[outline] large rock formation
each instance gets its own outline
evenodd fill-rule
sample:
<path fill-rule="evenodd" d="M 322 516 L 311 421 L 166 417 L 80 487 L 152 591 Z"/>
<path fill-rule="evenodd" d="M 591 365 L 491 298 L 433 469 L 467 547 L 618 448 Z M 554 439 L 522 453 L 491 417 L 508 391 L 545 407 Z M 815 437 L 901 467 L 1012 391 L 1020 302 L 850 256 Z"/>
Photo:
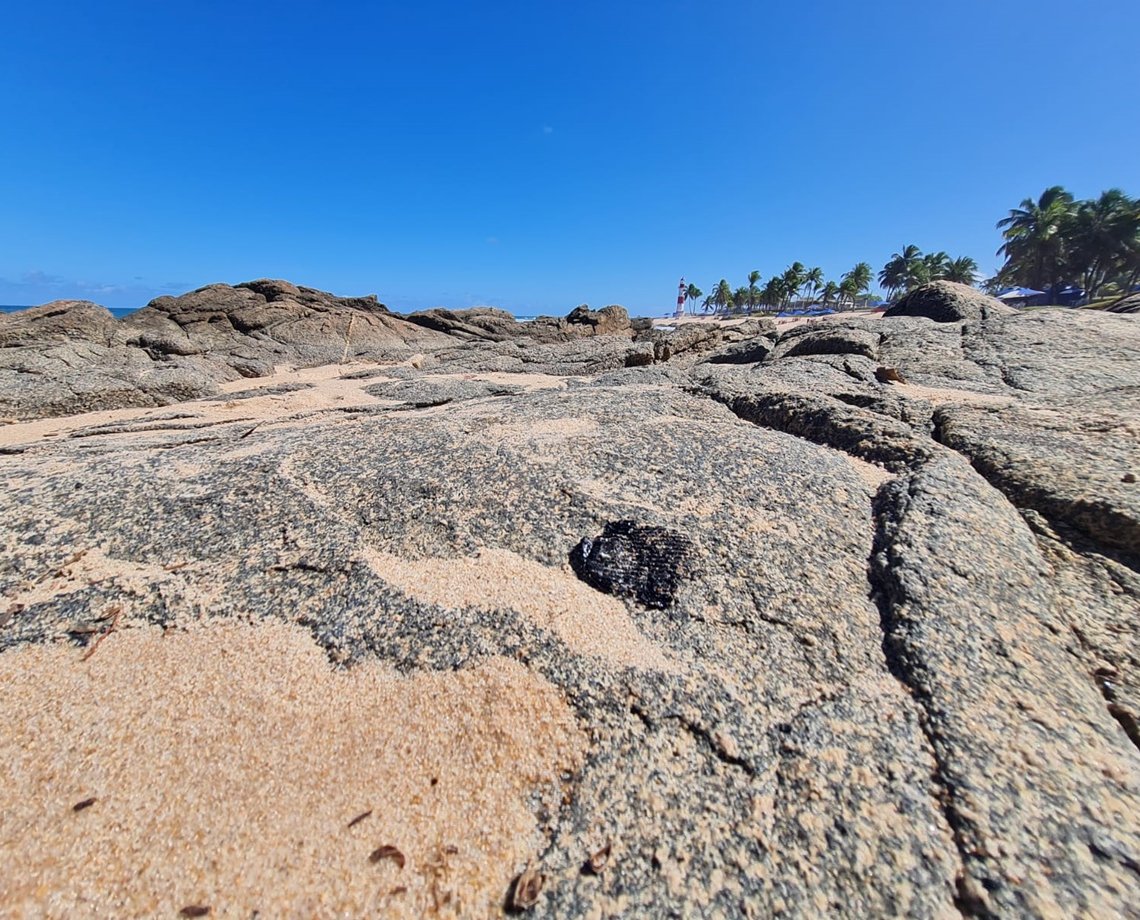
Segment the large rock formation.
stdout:
<path fill-rule="evenodd" d="M 161 405 L 216 393 L 216 380 L 238 375 L 210 359 L 156 362 L 146 353 L 123 340 L 122 327 L 104 307 L 81 301 L 58 301 L 24 311 L 0 315 L 0 417 L 28 418 L 71 414 L 102 409 Z"/>
<path fill-rule="evenodd" d="M 178 297 L 161 297 L 117 323 L 106 309 L 83 302 L 66 301 L 0 317 L 0 414 L 22 418 L 134 406 L 161 405 L 216 393 L 218 385 L 242 377 L 266 376 L 278 365 L 310 366 L 363 358 L 373 360 L 408 357 L 415 348 L 450 343 L 452 339 L 421 328 L 388 311 L 375 297 L 343 298 L 280 281 L 261 280 L 235 286 L 215 284 Z"/>
<path fill-rule="evenodd" d="M 51 343 L 65 343 L 75 340 L 110 346 L 114 337 L 116 325 L 114 316 L 105 307 L 86 301 L 62 300 L 15 312 L 0 315 L 0 348 L 16 347 L 22 344 Z"/>
<path fill-rule="evenodd" d="M 619 335 L 628 337 L 633 334 L 633 327 L 627 311 L 622 306 L 610 305 L 596 312 L 583 305 L 574 309 L 564 318 L 543 316 L 524 324 L 518 322 L 512 314 L 495 308 L 481 307 L 460 311 L 453 311 L 440 308 L 412 313 L 407 316 L 407 321 L 465 340 L 501 341 L 523 337 L 546 343 L 567 341 L 578 337 L 600 335 Z"/>
<path fill-rule="evenodd" d="M 1140 320 L 1085 311 L 1016 312 L 941 284 L 913 295 L 899 317 L 830 320 L 779 333 L 769 323 L 669 333 L 635 329 L 549 341 L 431 329 L 445 344 L 415 342 L 418 355 L 220 386 L 226 392 L 163 412 L 139 410 L 98 418 L 2 427 L 0 530 L 0 668 L 39 645 L 78 646 L 68 667 L 112 667 L 143 629 L 161 627 L 168 639 L 260 621 L 294 623 L 348 676 L 379 661 L 411 681 L 465 679 L 490 735 L 455 715 L 450 754 L 483 790 L 490 749 L 551 752 L 514 806 L 528 822 L 508 846 L 480 822 L 434 841 L 400 836 L 404 824 L 433 828 L 421 803 L 452 794 L 447 764 L 435 759 L 407 799 L 307 827 L 304 835 L 343 875 L 317 902 L 247 883 L 195 896 L 219 913 L 288 913 L 319 902 L 348 915 L 377 909 L 375 887 L 386 878 L 383 911 L 408 916 L 534 909 L 548 916 L 1135 916 L 1140 891 Z M 227 837 L 173 830 L 165 855 L 147 855 L 147 821 L 132 783 L 114 781 L 125 750 L 100 747 L 81 724 L 55 736 L 45 715 L 36 749 L 0 750 L 18 768 L 3 794 L 35 803 L 37 859 L 9 857 L 4 872 L 37 878 L 7 900 L 26 910 L 47 890 L 61 911 L 133 897 L 180 910 L 164 867 L 201 850 L 204 886 L 227 871 Z M 72 811 L 43 803 L 37 752 L 50 754 L 58 783 L 79 759 L 92 764 L 90 820 L 114 829 L 125 868 L 84 875 L 52 849 L 95 860 L 105 837 L 65 835 Z M 250 287 L 213 324 L 238 329 L 249 361 L 289 337 Z M 246 874 L 285 864 L 290 892 L 316 869 L 282 861 L 292 840 L 258 833 L 240 841 Z M 301 783 L 320 768 L 268 750 L 262 770 Z M 534 705 L 509 718 L 490 689 L 507 686 Z M 421 769 L 409 726 L 407 762 L 390 775 L 394 789 Z M 209 738 L 206 709 L 190 712 L 180 730 Z M 222 826 L 228 798 L 219 790 L 201 807 Z M 193 342 L 212 337 L 208 317 L 182 322 Z M 485 313 L 462 321 L 475 329 L 509 326 Z M 402 320 L 364 303 L 375 328 Z M 270 703 L 294 694 L 284 677 Z M 254 329 L 239 301 L 265 319 Z M 172 782 L 172 765 L 147 783 Z M 0 840 L 19 835 L 0 818 Z M 68 709 L 52 696 L 43 711 Z"/>
<path fill-rule="evenodd" d="M 892 317 L 912 316 L 929 318 L 937 322 L 977 322 L 993 316 L 1011 315 L 1015 309 L 968 286 L 952 282 L 938 281 L 920 287 L 909 293 L 885 312 L 885 316 Z"/>
<path fill-rule="evenodd" d="M 159 406 L 218 393 L 218 386 L 242 378 L 265 377 L 280 366 L 307 367 L 364 360 L 392 363 L 426 354 L 417 363 L 467 370 L 527 371 L 564 375 L 596 374 L 625 367 L 642 366 L 683 356 L 691 360 L 726 343 L 752 341 L 758 333 L 773 334 L 770 321 L 706 326 L 690 325 L 675 331 L 655 331 L 647 321 L 631 322 L 626 309 L 614 305 L 595 311 L 580 305 L 563 318 L 544 317 L 522 324 L 507 312 L 486 307 L 463 311 L 431 310 L 404 316 L 392 313 L 374 297 L 345 298 L 282 281 L 262 280 L 232 286 L 217 283 L 178 297 L 161 297 L 117 323 L 103 306 L 68 300 L 0 317 L 0 417 L 22 419 L 137 406 Z"/>
<path fill-rule="evenodd" d="M 258 376 L 271 372 L 275 364 L 289 363 L 304 366 L 333 363 L 355 357 L 377 360 L 387 358 L 409 347 L 445 340 L 389 312 L 375 297 L 343 298 L 281 281 L 263 280 L 236 285 L 212 285 L 179 297 L 160 297 L 123 321 L 125 343 L 145 349 L 151 357 L 205 355 L 224 360 L 245 376 Z"/>

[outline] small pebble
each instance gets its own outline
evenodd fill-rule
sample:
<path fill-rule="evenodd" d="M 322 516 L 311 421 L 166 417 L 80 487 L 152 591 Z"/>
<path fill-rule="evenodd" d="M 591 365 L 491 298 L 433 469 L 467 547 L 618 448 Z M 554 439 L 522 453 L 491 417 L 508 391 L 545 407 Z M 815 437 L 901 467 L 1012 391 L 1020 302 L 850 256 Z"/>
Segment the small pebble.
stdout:
<path fill-rule="evenodd" d="M 403 869 L 405 865 L 405 855 L 397 848 L 390 845 L 385 845 L 378 848 L 371 853 L 369 857 L 369 861 L 374 864 L 378 863 L 386 859 L 390 859 L 396 863 L 399 869 Z"/>
<path fill-rule="evenodd" d="M 510 903 L 512 908 L 518 910 L 528 909 L 536 904 L 544 882 L 544 876 L 534 868 L 529 868 L 522 873 L 516 879 L 511 892 Z"/>
<path fill-rule="evenodd" d="M 606 867 L 609 861 L 612 851 L 612 844 L 608 841 L 604 846 L 590 855 L 587 861 L 587 867 L 589 872 L 594 875 L 600 875 Z"/>

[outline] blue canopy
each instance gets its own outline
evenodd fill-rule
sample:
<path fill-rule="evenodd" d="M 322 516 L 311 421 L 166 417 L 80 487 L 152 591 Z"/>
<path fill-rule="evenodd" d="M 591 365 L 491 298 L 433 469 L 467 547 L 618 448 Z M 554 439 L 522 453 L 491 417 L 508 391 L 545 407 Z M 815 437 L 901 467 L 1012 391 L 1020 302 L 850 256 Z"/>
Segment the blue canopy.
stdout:
<path fill-rule="evenodd" d="M 790 310 L 780 311 L 777 315 L 778 318 L 787 318 L 810 317 L 828 315 L 835 313 L 835 309 L 820 307 L 813 307 L 806 309 Z"/>
<path fill-rule="evenodd" d="M 1002 292 L 997 295 L 998 299 L 1021 299 L 1042 295 L 1046 292 L 1022 287 L 1016 287 Z"/>

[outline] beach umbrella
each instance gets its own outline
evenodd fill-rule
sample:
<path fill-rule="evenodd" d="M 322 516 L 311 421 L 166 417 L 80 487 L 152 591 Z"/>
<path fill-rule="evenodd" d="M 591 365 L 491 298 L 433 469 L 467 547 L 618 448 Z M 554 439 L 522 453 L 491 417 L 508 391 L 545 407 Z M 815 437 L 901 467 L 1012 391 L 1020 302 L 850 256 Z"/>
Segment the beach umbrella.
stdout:
<path fill-rule="evenodd" d="M 1022 299 L 1039 295 L 1043 295 L 1045 292 L 1027 288 L 1017 287 L 999 294 L 997 299 Z"/>

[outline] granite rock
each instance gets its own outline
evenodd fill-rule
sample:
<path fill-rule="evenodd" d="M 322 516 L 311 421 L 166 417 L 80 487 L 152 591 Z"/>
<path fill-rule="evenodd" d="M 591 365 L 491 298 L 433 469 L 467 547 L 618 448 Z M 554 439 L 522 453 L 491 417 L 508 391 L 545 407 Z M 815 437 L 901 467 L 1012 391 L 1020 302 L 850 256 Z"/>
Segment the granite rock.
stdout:
<path fill-rule="evenodd" d="M 505 898 L 523 870 L 544 875 L 533 909 L 545 916 L 1135 916 L 1140 897 L 1140 491 L 1140 320 L 1088 311 L 1016 311 L 942 284 L 881 320 L 847 318 L 778 335 L 768 324 L 668 332 L 632 327 L 614 313 L 558 340 L 518 331 L 489 313 L 447 320 L 453 333 L 402 320 L 367 302 L 342 308 L 390 331 L 402 344 L 371 367 L 325 368 L 323 377 L 243 381 L 246 390 L 95 422 L 80 419 L 1 427 L 0 557 L 0 650 L 38 643 L 88 645 L 109 604 L 122 608 L 118 629 L 271 619 L 302 625 L 340 669 L 375 660 L 404 673 L 464 671 L 492 658 L 509 657 L 559 689 L 590 742 L 555 809 L 535 806 L 535 851 L 497 881 Z M 276 350 L 318 360 L 341 328 L 312 294 L 275 283 L 204 294 L 177 312 L 202 352 L 153 356 L 141 345 L 71 336 L 0 349 L 40 360 L 139 362 L 136 370 L 196 361 L 275 360 Z M 323 346 L 288 341 L 327 319 L 331 336 Z M 166 303 L 129 331 L 165 328 Z M 31 376 L 48 395 L 29 398 L 27 412 L 52 403 L 47 375 Z M 582 871 L 601 846 L 609 856 L 604 871 Z"/>
<path fill-rule="evenodd" d="M 307 366 L 340 362 L 355 358 L 382 360 L 433 343 L 448 341 L 444 335 L 416 325 L 390 312 L 374 297 L 343 298 L 280 281 L 263 280 L 236 285 L 211 285 L 178 297 L 160 297 L 123 320 L 120 334 L 125 344 L 145 350 L 153 359 L 169 355 L 209 355 L 221 358 L 240 370 L 251 361 L 268 362 L 268 366 L 287 363 Z"/>
<path fill-rule="evenodd" d="M 88 301 L 62 300 L 16 312 L 0 314 L 0 349 L 28 343 L 64 343 L 74 340 L 107 346 L 112 344 L 115 326 L 114 316 L 104 307 Z"/>
<path fill-rule="evenodd" d="M 895 305 L 886 310 L 884 317 L 925 317 L 941 323 L 965 322 L 971 323 L 997 316 L 1010 315 L 1016 312 L 1013 308 L 966 285 L 945 281 L 936 281 L 921 286 L 906 295 Z"/>

